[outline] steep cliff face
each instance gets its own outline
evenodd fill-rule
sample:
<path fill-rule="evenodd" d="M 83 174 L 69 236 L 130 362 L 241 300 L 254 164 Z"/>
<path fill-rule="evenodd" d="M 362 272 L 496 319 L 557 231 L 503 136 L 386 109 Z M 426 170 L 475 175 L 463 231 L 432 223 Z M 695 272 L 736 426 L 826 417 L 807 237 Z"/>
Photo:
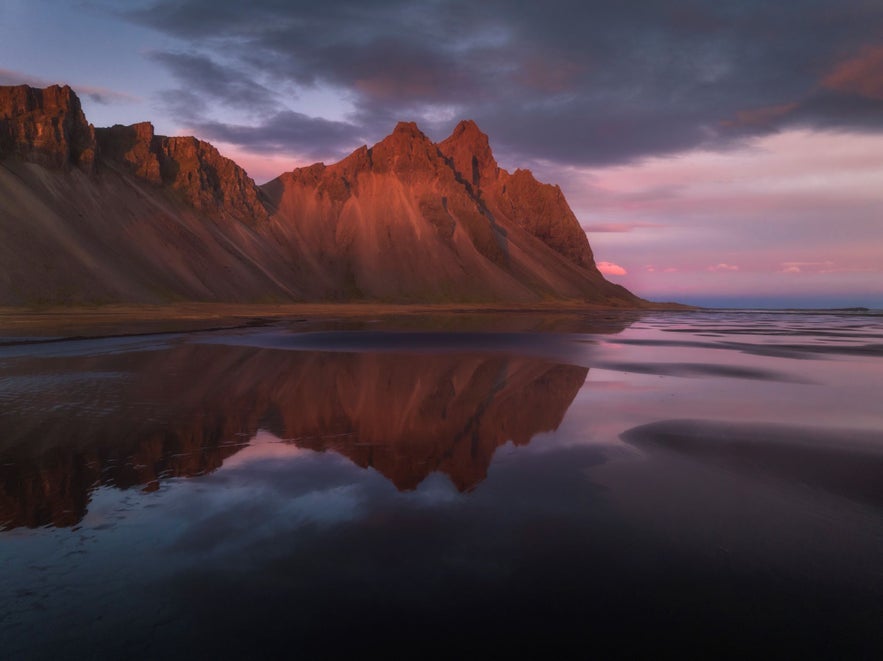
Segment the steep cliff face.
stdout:
<path fill-rule="evenodd" d="M 550 299 L 569 299 L 626 305 L 637 301 L 630 293 L 605 281 L 595 267 L 586 236 L 558 188 L 539 183 L 525 170 L 511 175 L 497 166 L 486 136 L 471 122 L 462 122 L 448 140 L 436 145 L 412 123 L 400 123 L 390 135 L 371 148 L 362 147 L 340 162 L 330 166 L 319 164 L 287 173 L 262 187 L 273 208 L 270 226 L 282 244 L 299 247 L 315 273 L 315 296 L 327 298 L 369 297 L 389 300 L 476 301 L 527 302 Z"/>
<path fill-rule="evenodd" d="M 153 125 L 149 122 L 143 122 L 129 126 L 117 125 L 107 128 L 96 128 L 96 136 L 101 148 L 101 153 L 104 158 L 123 165 L 132 173 L 138 177 L 158 186 L 162 183 L 159 156 L 159 138 L 155 135 Z"/>
<path fill-rule="evenodd" d="M 339 163 L 328 166 L 318 165 L 289 172 L 262 187 L 275 211 L 270 223 L 276 236 L 292 250 L 299 250 L 315 271 L 316 297 L 337 299 L 358 298 L 415 301 L 490 300 L 494 299 L 531 300 L 533 292 L 506 272 L 506 237 L 496 228 L 439 153 L 437 148 L 413 123 L 400 123 L 391 135 L 370 149 L 362 147 Z"/>
<path fill-rule="evenodd" d="M 451 136 L 437 146 L 450 161 L 452 166 L 471 187 L 474 193 L 496 218 L 504 218 L 525 230 L 577 265 L 592 271 L 596 270 L 588 240 L 559 187 L 538 182 L 529 170 L 518 169 L 512 174 L 499 167 L 490 149 L 488 137 L 469 119 L 458 124 Z"/>
<path fill-rule="evenodd" d="M 224 157 L 210 144 L 192 137 L 168 137 L 155 135 L 152 124 L 146 122 L 127 126 L 116 125 L 96 132 L 102 160 L 121 164 L 132 174 L 153 184 L 166 186 L 178 192 L 189 205 L 203 213 L 227 215 L 245 224 L 257 224 L 267 220 L 267 213 L 260 199 L 259 190 L 245 171 L 229 159 Z"/>
<path fill-rule="evenodd" d="M 61 169 L 75 166 L 87 172 L 93 172 L 96 158 L 96 142 L 94 129 L 85 119 L 78 97 L 68 86 L 51 86 L 44 89 L 37 89 L 24 85 L 0 88 L 0 159 L 12 156 L 36 163 L 51 169 Z"/>
<path fill-rule="evenodd" d="M 150 122 L 96 129 L 87 122 L 76 94 L 67 85 L 37 89 L 22 85 L 13 87 L 0 87 L 0 159 L 12 157 L 58 171 L 76 167 L 87 173 L 95 173 L 103 165 L 119 164 L 139 179 L 173 189 L 193 208 L 203 213 L 226 216 L 248 224 L 258 224 L 268 218 L 253 180 L 234 162 L 224 157 L 210 144 L 191 137 L 168 137 L 156 135 Z"/>

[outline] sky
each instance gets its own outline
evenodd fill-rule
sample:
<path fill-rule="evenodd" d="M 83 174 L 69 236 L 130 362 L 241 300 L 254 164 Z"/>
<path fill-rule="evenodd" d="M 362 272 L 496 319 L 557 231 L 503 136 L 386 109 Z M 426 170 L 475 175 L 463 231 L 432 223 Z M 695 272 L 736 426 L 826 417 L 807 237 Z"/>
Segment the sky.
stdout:
<path fill-rule="evenodd" d="M 717 306 L 760 307 L 883 307 L 883 0 L 573 0 L 467 0 L 309 0 L 175 0 L 0 0 L 0 84 L 69 84 L 79 93 L 88 119 L 97 126 L 150 120 L 162 135 L 193 135 L 213 143 L 261 183 L 297 166 L 338 159 L 389 134 L 397 121 L 414 121 L 434 140 L 444 139 L 460 119 L 474 119 L 487 135 L 502 168 L 530 168 L 541 181 L 560 185 L 587 234 L 602 272 L 645 298 Z"/>

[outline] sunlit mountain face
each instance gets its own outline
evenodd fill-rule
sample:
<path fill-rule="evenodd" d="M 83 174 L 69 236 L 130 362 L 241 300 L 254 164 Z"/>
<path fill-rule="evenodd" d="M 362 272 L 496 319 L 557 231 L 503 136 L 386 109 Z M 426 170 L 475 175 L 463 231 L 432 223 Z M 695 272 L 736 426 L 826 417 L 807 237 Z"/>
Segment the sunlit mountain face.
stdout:
<path fill-rule="evenodd" d="M 4 219 L 0 256 L 7 276 L 0 280 L 0 304 L 166 303 L 183 300 L 221 302 L 352 302 L 537 304 L 554 301 L 617 307 L 646 307 L 649 303 L 605 279 L 596 266 L 588 240 L 558 187 L 540 182 L 527 170 L 506 171 L 498 166 L 486 136 L 473 121 L 461 121 L 448 139 L 435 144 L 412 122 L 398 122 L 390 135 L 370 148 L 364 145 L 336 164 L 318 164 L 286 172 L 261 187 L 210 143 L 191 137 L 157 135 L 149 122 L 95 129 L 84 115 L 79 97 L 69 86 L 0 86 L 0 217 Z"/>

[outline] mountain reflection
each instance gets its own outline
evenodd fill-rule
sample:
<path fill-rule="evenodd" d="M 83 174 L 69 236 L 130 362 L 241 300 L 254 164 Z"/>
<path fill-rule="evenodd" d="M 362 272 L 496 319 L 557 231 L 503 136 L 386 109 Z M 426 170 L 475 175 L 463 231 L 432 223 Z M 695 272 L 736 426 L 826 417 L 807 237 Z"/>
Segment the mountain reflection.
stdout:
<path fill-rule="evenodd" d="M 585 379 L 589 369 L 535 358 L 494 353 L 408 353 L 281 351 L 261 348 L 203 344 L 183 344 L 160 350 L 49 359 L 24 358 L 6 372 L 7 382 L 20 383 L 0 413 L 0 527 L 73 526 L 85 516 L 92 491 L 101 486 L 155 490 L 163 478 L 199 476 L 218 469 L 226 459 L 240 451 L 260 428 L 268 430 L 287 443 L 318 452 L 334 451 L 362 467 L 373 467 L 401 490 L 413 489 L 432 472 L 445 472 L 460 491 L 469 490 L 485 478 L 496 448 L 508 441 L 526 445 L 535 434 L 556 429 Z"/>

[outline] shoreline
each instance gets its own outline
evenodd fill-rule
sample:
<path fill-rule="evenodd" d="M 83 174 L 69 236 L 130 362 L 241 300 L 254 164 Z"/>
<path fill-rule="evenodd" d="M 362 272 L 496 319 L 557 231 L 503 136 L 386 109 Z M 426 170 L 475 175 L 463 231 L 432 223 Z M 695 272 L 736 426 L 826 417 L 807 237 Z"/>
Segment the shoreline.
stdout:
<path fill-rule="evenodd" d="M 677 304 L 662 304 L 637 307 L 613 307 L 580 303 L 492 304 L 295 303 L 275 304 L 204 303 L 199 302 L 156 305 L 116 304 L 92 306 L 0 307 L 0 344 L 18 344 L 84 338 L 96 338 L 149 334 L 228 330 L 272 323 L 276 321 L 308 321 L 355 320 L 371 318 L 415 318 L 438 315 L 464 316 L 507 315 L 572 315 L 602 313 L 631 314 L 654 311 L 688 311 L 701 309 Z"/>

